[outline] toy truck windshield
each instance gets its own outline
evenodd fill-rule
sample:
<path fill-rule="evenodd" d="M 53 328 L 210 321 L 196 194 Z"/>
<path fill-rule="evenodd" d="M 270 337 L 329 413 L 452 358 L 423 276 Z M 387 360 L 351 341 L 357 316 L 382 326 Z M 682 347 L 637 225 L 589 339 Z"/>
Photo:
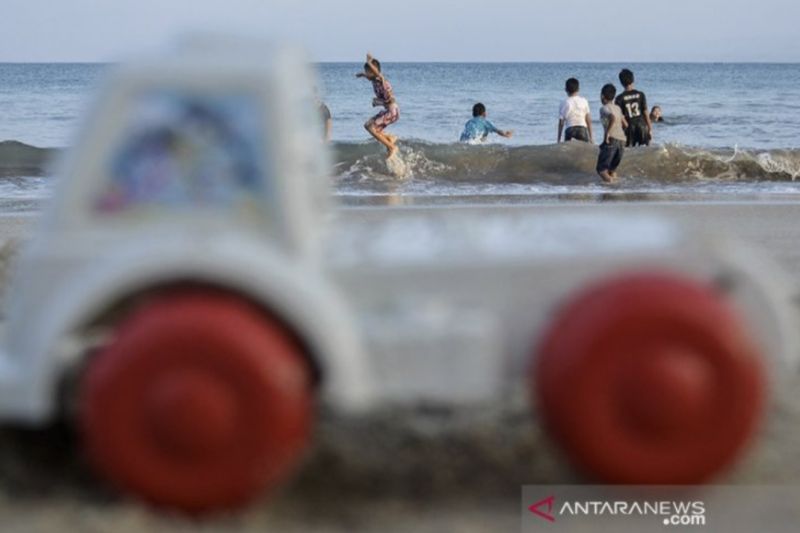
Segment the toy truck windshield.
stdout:
<path fill-rule="evenodd" d="M 206 94 L 188 91 L 150 90 L 140 95 L 127 112 L 122 133 L 104 163 L 106 178 L 93 202 L 95 212 L 104 215 L 204 209 L 252 212 L 260 210 L 267 195 L 261 148 L 264 144 L 263 120 L 256 99 L 245 92 Z"/>

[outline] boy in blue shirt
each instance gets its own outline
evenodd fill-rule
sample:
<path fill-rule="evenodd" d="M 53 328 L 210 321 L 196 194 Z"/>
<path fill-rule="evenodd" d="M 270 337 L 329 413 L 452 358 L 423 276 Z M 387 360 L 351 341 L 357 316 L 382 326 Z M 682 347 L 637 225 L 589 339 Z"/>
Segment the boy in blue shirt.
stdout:
<path fill-rule="evenodd" d="M 505 131 L 497 129 L 486 117 L 487 114 L 485 106 L 481 103 L 476 103 L 473 108 L 473 118 L 466 123 L 463 133 L 461 135 L 460 141 L 472 144 L 478 144 L 484 142 L 491 133 L 495 133 L 505 138 L 509 138 L 513 136 L 513 131 Z"/>

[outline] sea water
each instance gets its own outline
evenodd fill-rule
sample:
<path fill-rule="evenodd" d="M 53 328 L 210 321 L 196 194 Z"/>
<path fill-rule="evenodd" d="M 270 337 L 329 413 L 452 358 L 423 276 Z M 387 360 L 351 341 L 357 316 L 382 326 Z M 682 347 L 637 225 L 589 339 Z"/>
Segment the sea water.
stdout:
<path fill-rule="evenodd" d="M 638 88 L 647 94 L 649 104 L 662 106 L 665 121 L 656 125 L 654 147 L 628 150 L 621 168 L 622 183 L 610 190 L 613 194 L 742 195 L 800 195 L 800 77 L 800 64 L 710 64 L 406 63 L 384 64 L 384 72 L 393 84 L 402 115 L 390 131 L 401 138 L 401 162 L 387 165 L 380 148 L 365 132 L 362 125 L 374 112 L 370 84 L 355 77 L 362 63 L 318 65 L 319 91 L 333 113 L 334 161 L 334 186 L 343 197 L 394 195 L 405 196 L 470 197 L 496 195 L 564 197 L 609 193 L 593 174 L 596 147 L 584 145 L 555 146 L 558 115 L 565 79 L 575 76 L 581 81 L 581 92 L 591 103 L 596 141 L 601 138 L 599 90 L 606 83 L 618 84 L 617 73 L 625 66 L 635 71 Z M 100 64 L 0 64 L 0 140 L 12 140 L 36 147 L 68 147 L 101 79 L 111 66 Z M 513 139 L 490 138 L 493 145 L 478 147 L 460 145 L 456 142 L 475 102 L 485 103 L 490 118 L 499 128 L 515 130 Z M 0 187 L 0 194 L 36 194 L 23 179 Z M 47 180 L 31 183 L 47 188 Z"/>

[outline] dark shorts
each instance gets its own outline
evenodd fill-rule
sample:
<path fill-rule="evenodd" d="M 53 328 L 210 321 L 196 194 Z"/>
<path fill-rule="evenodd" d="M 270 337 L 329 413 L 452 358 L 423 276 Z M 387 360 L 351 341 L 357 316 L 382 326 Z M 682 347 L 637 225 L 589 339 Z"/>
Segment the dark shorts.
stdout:
<path fill-rule="evenodd" d="M 588 130 L 585 126 L 568 127 L 565 132 L 565 142 L 576 140 L 586 142 L 590 142 Z"/>
<path fill-rule="evenodd" d="M 637 146 L 648 146 L 651 141 L 651 134 L 649 128 L 644 120 L 633 120 L 629 125 L 626 131 L 627 141 L 626 146 L 630 147 Z"/>
<path fill-rule="evenodd" d="M 609 144 L 604 143 L 600 146 L 600 150 L 596 169 L 598 173 L 606 171 L 613 172 L 620 166 L 624 152 L 624 142 L 616 139 L 611 139 Z"/>
<path fill-rule="evenodd" d="M 377 131 L 381 132 L 390 125 L 398 121 L 400 116 L 398 106 L 394 106 L 383 110 L 368 121 L 367 126 L 373 125 Z"/>

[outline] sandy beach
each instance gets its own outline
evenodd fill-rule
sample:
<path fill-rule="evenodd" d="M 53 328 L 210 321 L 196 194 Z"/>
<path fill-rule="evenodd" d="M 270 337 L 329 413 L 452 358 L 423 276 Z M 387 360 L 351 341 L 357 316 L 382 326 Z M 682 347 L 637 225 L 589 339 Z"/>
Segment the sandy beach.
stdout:
<path fill-rule="evenodd" d="M 0 52 L 0 533 L 394 533 L 605 532 L 686 531 L 800 533 L 800 47 L 796 44 L 800 2 L 764 0 L 753 10 L 732 2 L 611 3 L 603 14 L 590 2 L 406 2 L 375 6 L 374 1 L 300 2 L 60 2 L 28 0 L 4 4 Z M 188 510 L 225 508 L 250 497 L 247 508 L 191 517 Z M 689 483 L 683 487 L 602 487 L 603 483 Z"/>
<path fill-rule="evenodd" d="M 122 500 L 90 475 L 71 432 L 63 427 L 32 431 L 6 427 L 0 434 L 0 521 L 3 532 L 90 531 L 94 532 L 185 531 L 377 532 L 426 531 L 490 532 L 518 530 L 520 487 L 526 484 L 555 484 L 581 481 L 554 451 L 533 418 L 521 409 L 510 412 L 448 412 L 424 410 L 375 416 L 365 420 L 341 420 L 322 414 L 313 448 L 295 481 L 271 502 L 265 497 L 243 513 L 199 522 L 157 513 L 137 503 Z M 574 209 L 662 213 L 708 230 L 732 233 L 756 245 L 800 281 L 800 228 L 796 223 L 798 207 L 791 203 L 736 202 L 688 203 L 573 204 Z M 720 482 L 750 484 L 800 484 L 800 382 L 794 374 L 778 385 L 762 435 L 738 467 Z M 339 217 L 368 224 L 378 217 L 401 217 L 437 207 L 387 208 L 343 208 Z M 0 216 L 0 240 L 23 241 L 37 218 L 32 216 Z M 564 210 L 564 203 L 520 206 L 458 206 L 449 208 L 478 212 L 513 209 Z"/>

